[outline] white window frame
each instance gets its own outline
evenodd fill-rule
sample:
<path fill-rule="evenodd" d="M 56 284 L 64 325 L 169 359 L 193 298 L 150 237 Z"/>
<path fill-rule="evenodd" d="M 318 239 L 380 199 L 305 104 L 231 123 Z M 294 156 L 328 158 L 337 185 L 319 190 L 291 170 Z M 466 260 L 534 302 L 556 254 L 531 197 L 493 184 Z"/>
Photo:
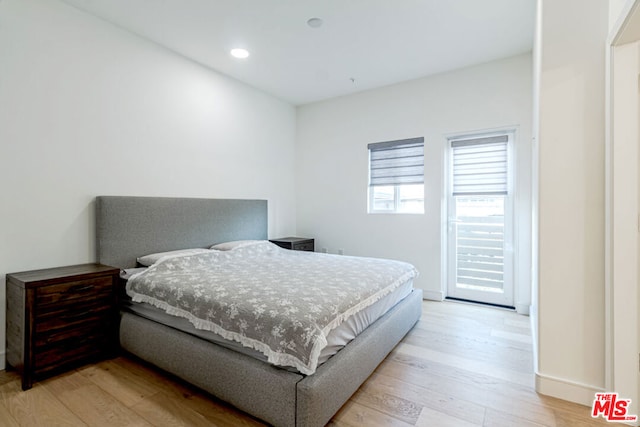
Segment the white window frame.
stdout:
<path fill-rule="evenodd" d="M 414 185 L 418 184 L 401 184 L 399 185 L 394 185 L 393 208 L 389 209 L 376 209 L 374 202 L 374 191 L 375 187 L 369 187 L 369 194 L 368 192 L 369 200 L 369 206 L 368 213 L 386 213 L 409 214 L 424 214 L 424 183 L 423 186 L 422 209 L 420 211 L 416 212 L 400 211 L 400 195 L 401 187 L 405 186 Z"/>
<path fill-rule="evenodd" d="M 393 184 L 383 185 L 386 187 L 393 187 L 393 206 L 389 209 L 384 209 L 376 208 L 375 203 L 374 193 L 376 186 L 373 186 L 369 181 L 368 190 L 368 208 L 367 212 L 371 214 L 424 214 L 424 203 L 425 199 L 424 194 L 424 174 L 421 182 L 417 183 L 397 184 Z M 402 188 L 406 186 L 413 186 L 415 185 L 422 185 L 422 199 L 421 208 L 417 211 L 407 211 L 401 210 L 401 206 L 400 193 Z M 369 180 L 371 180 L 371 167 L 372 163 L 371 154 L 371 145 L 400 143 L 404 141 L 408 141 L 422 139 L 423 149 L 424 150 L 424 137 L 412 138 L 404 140 L 390 141 L 382 143 L 369 144 L 368 171 Z M 423 152 L 423 164 L 424 162 L 424 151 Z"/>

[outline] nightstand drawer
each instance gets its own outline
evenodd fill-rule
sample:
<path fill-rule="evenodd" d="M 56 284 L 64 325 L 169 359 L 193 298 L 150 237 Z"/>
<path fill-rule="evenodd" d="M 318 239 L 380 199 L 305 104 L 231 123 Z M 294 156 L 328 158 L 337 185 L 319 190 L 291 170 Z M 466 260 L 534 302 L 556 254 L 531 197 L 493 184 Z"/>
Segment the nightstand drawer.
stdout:
<path fill-rule="evenodd" d="M 106 320 L 112 317 L 113 309 L 113 305 L 108 301 L 103 301 L 98 300 L 94 301 L 88 301 L 73 307 L 64 307 L 60 308 L 52 307 L 44 313 L 37 313 L 34 330 L 36 334 L 63 328 L 71 328 L 91 322 L 98 322 Z"/>
<path fill-rule="evenodd" d="M 90 335 L 80 336 L 62 341 L 54 345 L 44 346 L 37 349 L 34 362 L 34 374 L 37 376 L 52 370 L 61 370 L 73 365 L 79 361 L 97 357 L 106 352 L 110 352 L 110 347 L 109 338 L 105 335 Z"/>
<path fill-rule="evenodd" d="M 314 251 L 314 243 L 312 242 L 306 242 L 304 243 L 295 243 L 291 246 L 293 250 L 304 251 Z"/>
<path fill-rule="evenodd" d="M 46 286 L 38 289 L 36 295 L 36 308 L 39 313 L 48 312 L 51 308 L 58 309 L 63 306 L 70 305 L 75 305 L 81 302 L 111 295 L 113 287 L 113 281 L 111 277 L 102 277 L 99 278 L 77 281 L 55 285 Z"/>
<path fill-rule="evenodd" d="M 100 318 L 96 318 L 86 322 L 80 326 L 55 329 L 50 329 L 43 332 L 36 332 L 35 336 L 34 345 L 36 352 L 43 350 L 48 346 L 55 345 L 58 343 L 63 343 L 69 341 L 75 341 L 89 337 L 104 337 L 108 336 L 113 321 L 105 315 Z"/>

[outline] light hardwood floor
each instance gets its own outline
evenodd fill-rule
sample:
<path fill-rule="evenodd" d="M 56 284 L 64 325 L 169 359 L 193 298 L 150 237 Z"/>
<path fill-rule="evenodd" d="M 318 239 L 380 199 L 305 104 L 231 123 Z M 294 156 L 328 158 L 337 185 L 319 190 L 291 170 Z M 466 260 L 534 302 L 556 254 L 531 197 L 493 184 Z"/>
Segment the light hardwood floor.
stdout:
<path fill-rule="evenodd" d="M 529 318 L 504 310 L 450 302 L 425 302 L 422 319 L 335 416 L 330 426 L 405 426 L 462 427 L 483 426 L 510 427 L 549 426 L 553 427 L 610 425 L 603 420 L 590 418 L 590 408 L 536 394 L 533 387 L 531 336 Z M 21 392 L 19 376 L 14 372 L 0 371 L 0 426 L 163 426 L 263 426 L 261 422 L 178 380 L 132 358 L 120 357 L 79 369 L 35 384 L 31 391 Z"/>

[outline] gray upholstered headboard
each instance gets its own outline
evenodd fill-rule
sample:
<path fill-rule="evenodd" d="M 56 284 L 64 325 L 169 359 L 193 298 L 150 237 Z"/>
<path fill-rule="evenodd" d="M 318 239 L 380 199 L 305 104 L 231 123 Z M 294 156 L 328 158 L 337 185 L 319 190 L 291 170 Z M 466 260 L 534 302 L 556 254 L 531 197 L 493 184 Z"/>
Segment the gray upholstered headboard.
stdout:
<path fill-rule="evenodd" d="M 205 248 L 217 243 L 236 240 L 255 239 L 267 239 L 268 230 L 267 211 L 267 200 L 210 199 L 110 196 L 98 196 L 96 200 L 96 245 L 98 262 L 121 268 L 128 268 L 136 266 L 136 258 L 146 254 L 171 250 L 198 247 Z"/>

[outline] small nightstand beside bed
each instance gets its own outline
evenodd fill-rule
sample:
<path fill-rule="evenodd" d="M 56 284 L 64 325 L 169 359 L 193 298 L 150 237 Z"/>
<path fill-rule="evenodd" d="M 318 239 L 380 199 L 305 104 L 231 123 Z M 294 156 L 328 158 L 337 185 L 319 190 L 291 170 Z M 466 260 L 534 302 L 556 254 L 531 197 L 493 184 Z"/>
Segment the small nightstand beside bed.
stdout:
<path fill-rule="evenodd" d="M 8 274 L 6 280 L 7 308 L 7 350 L 6 359 L 9 365 L 22 373 L 22 390 L 30 389 L 34 380 L 74 367 L 81 363 L 115 355 L 117 349 L 118 313 L 117 292 L 119 269 L 97 264 L 85 264 Z"/>
<path fill-rule="evenodd" d="M 224 251 L 208 250 L 193 254 L 167 256 L 131 278 L 127 286 L 128 294 L 134 298 L 123 310 L 120 326 L 120 343 L 125 350 L 182 378 L 247 412 L 276 426 L 322 426 L 331 418 L 418 320 L 421 313 L 421 292 L 412 288 L 413 267 L 403 263 L 284 250 L 267 241 L 267 203 L 261 200 L 178 199 L 167 198 L 97 197 L 96 203 L 98 262 L 126 269 L 136 267 L 136 260 L 143 255 L 186 248 L 207 248 L 217 243 L 249 240 Z M 331 331 L 352 324 L 362 324 L 362 319 L 353 320 L 358 314 L 370 319 L 367 329 L 347 332 L 359 335 L 342 342 L 331 337 Z M 386 277 L 381 284 L 364 286 L 374 276 Z M 212 274 L 231 274 L 215 279 Z M 320 351 L 333 347 L 334 353 Z"/>

